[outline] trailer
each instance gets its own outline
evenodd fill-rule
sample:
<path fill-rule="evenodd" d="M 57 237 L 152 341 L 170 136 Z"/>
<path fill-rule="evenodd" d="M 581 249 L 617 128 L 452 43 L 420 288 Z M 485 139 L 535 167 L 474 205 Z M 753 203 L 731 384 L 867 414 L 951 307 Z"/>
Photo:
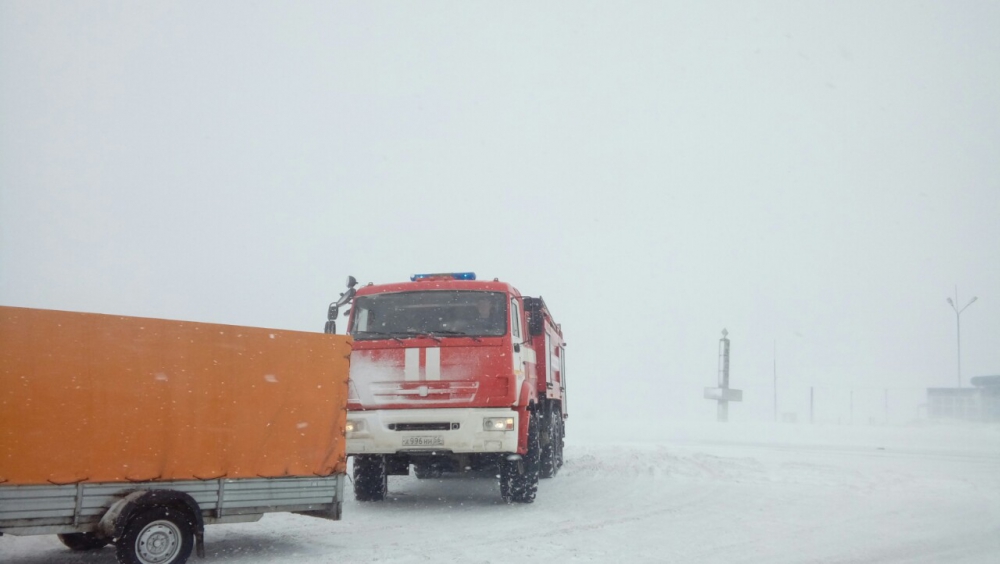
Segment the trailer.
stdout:
<path fill-rule="evenodd" d="M 114 543 L 118 561 L 124 564 L 183 564 L 193 551 L 204 556 L 203 535 L 205 525 L 252 522 L 271 512 L 291 512 L 334 520 L 340 520 L 346 471 L 345 432 L 347 391 L 351 342 L 350 337 L 272 329 L 0 306 L 0 535 L 56 534 L 70 550 L 88 550 Z"/>

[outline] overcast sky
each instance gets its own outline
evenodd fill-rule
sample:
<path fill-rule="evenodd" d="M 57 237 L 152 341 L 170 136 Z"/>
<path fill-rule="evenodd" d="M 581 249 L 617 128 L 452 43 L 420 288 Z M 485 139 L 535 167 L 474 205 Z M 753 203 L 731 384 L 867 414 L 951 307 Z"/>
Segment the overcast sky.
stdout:
<path fill-rule="evenodd" d="M 807 417 L 809 386 L 817 388 L 818 417 L 847 418 L 852 390 L 857 418 L 883 417 L 886 388 L 894 420 L 915 418 L 926 388 L 956 384 L 956 314 L 945 301 L 958 288 L 960 305 L 980 297 L 962 316 L 962 377 L 1000 372 L 1000 2 L 605 2 L 601 3 L 55 2 L 1 0 L 0 5 L 0 304 L 321 331 L 327 306 L 351 273 L 364 283 L 402 281 L 415 272 L 469 270 L 544 297 L 566 333 L 571 418 L 715 418 L 715 405 L 700 394 L 716 380 L 718 338 L 724 326 L 732 339 L 732 386 L 745 389 L 745 402 L 730 409 L 734 421 L 771 418 L 775 342 L 780 410 Z"/>

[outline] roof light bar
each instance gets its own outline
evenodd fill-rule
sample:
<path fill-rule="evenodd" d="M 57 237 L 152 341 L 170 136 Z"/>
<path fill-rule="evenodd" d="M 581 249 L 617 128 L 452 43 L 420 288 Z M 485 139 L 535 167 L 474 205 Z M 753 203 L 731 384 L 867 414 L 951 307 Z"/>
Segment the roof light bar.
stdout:
<path fill-rule="evenodd" d="M 476 276 L 474 272 L 459 272 L 455 273 L 443 273 L 421 274 L 415 274 L 410 277 L 410 281 L 435 280 L 476 280 Z"/>

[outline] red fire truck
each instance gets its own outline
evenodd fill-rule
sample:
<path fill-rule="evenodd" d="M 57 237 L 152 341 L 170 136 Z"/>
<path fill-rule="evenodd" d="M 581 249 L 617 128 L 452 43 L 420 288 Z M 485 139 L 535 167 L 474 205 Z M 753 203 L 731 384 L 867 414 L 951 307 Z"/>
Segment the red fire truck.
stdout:
<path fill-rule="evenodd" d="M 355 494 L 358 501 L 384 500 L 389 475 L 408 475 L 411 465 L 417 478 L 437 477 L 446 472 L 489 471 L 499 474 L 501 496 L 509 503 L 530 503 L 535 499 L 539 477 L 553 477 L 562 465 L 566 417 L 565 344 L 561 330 L 541 298 L 523 296 L 514 286 L 498 280 L 478 281 L 474 273 L 416 274 L 407 282 L 357 287 L 354 277 L 348 279 L 348 290 L 330 307 L 326 331 L 333 333 L 339 309 L 351 303 L 347 332 L 353 337 L 348 405 L 347 450 L 352 457 Z"/>

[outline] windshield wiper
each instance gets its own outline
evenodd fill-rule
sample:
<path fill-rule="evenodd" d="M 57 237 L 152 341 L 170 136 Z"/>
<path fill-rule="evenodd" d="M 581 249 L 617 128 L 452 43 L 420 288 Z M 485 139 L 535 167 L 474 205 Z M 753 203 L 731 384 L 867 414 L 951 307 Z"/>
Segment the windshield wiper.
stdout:
<path fill-rule="evenodd" d="M 470 338 L 477 342 L 481 342 L 481 338 L 462 331 L 448 330 L 434 330 L 432 331 L 394 331 L 390 332 L 372 331 L 360 331 L 355 334 L 356 338 L 363 338 L 368 335 L 385 338 L 389 338 L 401 343 L 403 342 L 401 338 L 429 338 L 434 340 L 439 343 L 442 341 L 437 336 L 451 337 L 454 336 Z"/>
<path fill-rule="evenodd" d="M 375 331 L 360 331 L 354 334 L 356 338 L 361 338 L 364 336 L 369 335 L 381 337 L 386 337 L 396 341 L 401 344 L 404 342 L 399 338 L 391 333 Z"/>
<path fill-rule="evenodd" d="M 462 331 L 446 330 L 436 330 L 429 333 L 438 335 L 449 336 L 458 336 L 467 337 L 472 339 L 477 342 L 481 342 L 481 339 L 476 336 Z"/>
<path fill-rule="evenodd" d="M 439 343 L 442 341 L 434 336 L 430 332 L 424 331 L 393 331 L 386 333 L 381 333 L 398 340 L 398 337 L 409 338 L 418 338 L 423 337 L 432 339 Z"/>

